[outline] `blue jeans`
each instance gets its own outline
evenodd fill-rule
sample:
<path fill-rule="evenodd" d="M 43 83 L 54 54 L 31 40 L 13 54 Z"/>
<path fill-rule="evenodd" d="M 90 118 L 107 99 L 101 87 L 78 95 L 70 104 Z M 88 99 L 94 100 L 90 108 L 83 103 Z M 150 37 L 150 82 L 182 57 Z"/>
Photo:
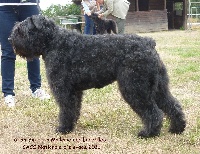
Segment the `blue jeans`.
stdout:
<path fill-rule="evenodd" d="M 28 17 L 39 13 L 37 6 L 30 6 L 26 5 L 28 6 L 0 6 L 0 39 L 2 52 L 1 61 L 1 65 L 2 85 L 2 91 L 4 94 L 4 96 L 11 95 L 15 95 L 14 90 L 14 84 L 15 68 L 15 64 L 16 56 L 13 51 L 13 49 L 11 45 L 8 40 L 8 38 L 15 23 L 18 22 L 22 21 Z M 31 61 L 27 61 L 28 78 L 30 83 L 30 89 L 31 89 L 33 93 L 36 89 L 41 87 L 40 65 L 40 61 L 39 58 L 37 58 Z"/>
<path fill-rule="evenodd" d="M 94 24 L 93 20 L 91 20 L 87 14 L 84 15 L 85 21 L 85 23 L 84 34 L 95 35 L 96 33 L 95 25 Z"/>

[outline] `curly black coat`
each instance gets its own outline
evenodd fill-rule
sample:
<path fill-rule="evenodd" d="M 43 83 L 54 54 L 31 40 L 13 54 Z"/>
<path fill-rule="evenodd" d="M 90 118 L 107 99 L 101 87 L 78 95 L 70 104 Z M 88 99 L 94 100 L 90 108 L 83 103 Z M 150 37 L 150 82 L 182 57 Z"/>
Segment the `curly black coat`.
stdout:
<path fill-rule="evenodd" d="M 94 22 L 95 23 L 96 33 L 99 34 L 107 34 L 105 33 L 111 34 L 112 31 L 114 34 L 117 34 L 117 27 L 115 21 L 111 19 L 104 19 L 98 18 L 98 14 L 94 13 L 92 13 L 90 17 Z"/>
<path fill-rule="evenodd" d="M 166 69 L 158 54 L 155 49 L 155 42 L 151 38 L 143 37 L 136 35 L 82 35 L 74 32 L 70 32 L 55 25 L 53 21 L 42 16 L 33 16 L 28 18 L 24 21 L 16 24 L 9 39 L 14 47 L 16 54 L 29 59 L 42 55 L 45 63 L 46 73 L 51 90 L 60 108 L 60 116 L 59 114 L 60 125 L 56 131 L 63 133 L 68 133 L 73 130 L 80 115 L 81 103 L 82 95 L 84 90 L 92 88 L 101 88 L 116 81 L 118 82 L 120 92 L 125 100 L 130 106 L 139 116 L 144 124 L 144 128 L 139 132 L 138 136 L 146 138 L 149 137 L 159 136 L 162 125 L 163 117 L 163 112 L 170 118 L 170 132 L 179 134 L 184 131 L 186 124 L 183 111 L 178 101 L 170 94 L 168 83 L 169 81 Z"/>

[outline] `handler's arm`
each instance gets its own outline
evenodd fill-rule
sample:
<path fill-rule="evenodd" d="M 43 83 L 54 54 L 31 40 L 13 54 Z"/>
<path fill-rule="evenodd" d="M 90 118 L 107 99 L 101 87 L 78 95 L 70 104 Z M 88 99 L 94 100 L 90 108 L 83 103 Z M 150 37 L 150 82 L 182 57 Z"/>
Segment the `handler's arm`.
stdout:
<path fill-rule="evenodd" d="M 83 11 L 84 10 L 86 14 L 91 12 L 87 4 L 83 1 L 81 3 L 83 7 Z"/>
<path fill-rule="evenodd" d="M 113 5 L 114 1 L 115 0 L 108 0 L 104 2 L 106 3 L 105 4 L 107 9 L 104 13 L 101 14 L 105 17 L 112 13 L 114 8 L 113 9 L 114 3 Z"/>

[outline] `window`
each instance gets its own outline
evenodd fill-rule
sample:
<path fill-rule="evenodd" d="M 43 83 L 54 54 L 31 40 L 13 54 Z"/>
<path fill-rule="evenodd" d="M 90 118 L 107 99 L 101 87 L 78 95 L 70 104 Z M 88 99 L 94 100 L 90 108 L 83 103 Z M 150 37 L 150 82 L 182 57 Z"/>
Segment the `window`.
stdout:
<path fill-rule="evenodd" d="M 175 12 L 176 16 L 182 16 L 183 14 L 183 3 L 181 2 L 176 2 L 175 5 Z"/>
<path fill-rule="evenodd" d="M 175 5 L 175 10 L 183 10 L 183 2 L 176 2 Z"/>
<path fill-rule="evenodd" d="M 139 11 L 148 11 L 149 9 L 149 0 L 138 0 L 138 3 Z"/>

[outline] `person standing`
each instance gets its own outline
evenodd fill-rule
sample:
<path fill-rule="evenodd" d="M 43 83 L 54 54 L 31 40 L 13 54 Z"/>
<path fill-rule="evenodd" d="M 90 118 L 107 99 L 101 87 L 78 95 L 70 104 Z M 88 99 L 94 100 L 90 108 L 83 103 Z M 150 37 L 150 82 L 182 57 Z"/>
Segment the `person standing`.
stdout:
<path fill-rule="evenodd" d="M 14 95 L 15 97 L 14 88 L 15 65 L 16 56 L 10 43 L 8 40 L 8 38 L 10 35 L 13 27 L 16 22 L 20 22 L 27 18 L 28 17 L 39 14 L 39 9 L 37 4 L 39 3 L 38 0 L 0 0 L 0 38 L 2 55 L 1 56 L 1 65 L 2 87 L 2 91 L 4 94 L 5 102 L 9 108 L 15 106 L 15 102 Z M 39 58 L 36 58 L 31 61 L 27 61 L 28 78 L 30 83 L 30 88 L 32 92 L 32 96 L 37 98 L 44 99 L 49 99 L 50 97 L 49 95 L 45 93 L 45 91 L 41 89 L 40 61 Z"/>
<path fill-rule="evenodd" d="M 81 3 L 83 7 L 84 13 L 85 23 L 84 34 L 95 35 L 96 33 L 96 31 L 95 26 L 93 20 L 88 16 L 90 16 L 92 12 L 99 11 L 99 9 L 100 11 L 99 6 L 95 0 L 82 0 L 82 3 Z"/>
<path fill-rule="evenodd" d="M 129 2 L 126 0 L 97 0 L 97 2 L 101 5 L 103 5 L 103 8 L 98 12 L 97 13 L 99 14 L 99 18 L 106 17 L 111 14 L 113 17 L 117 25 L 118 29 L 118 34 L 124 34 L 125 28 L 126 16 L 128 12 L 129 8 L 130 2 Z"/>

